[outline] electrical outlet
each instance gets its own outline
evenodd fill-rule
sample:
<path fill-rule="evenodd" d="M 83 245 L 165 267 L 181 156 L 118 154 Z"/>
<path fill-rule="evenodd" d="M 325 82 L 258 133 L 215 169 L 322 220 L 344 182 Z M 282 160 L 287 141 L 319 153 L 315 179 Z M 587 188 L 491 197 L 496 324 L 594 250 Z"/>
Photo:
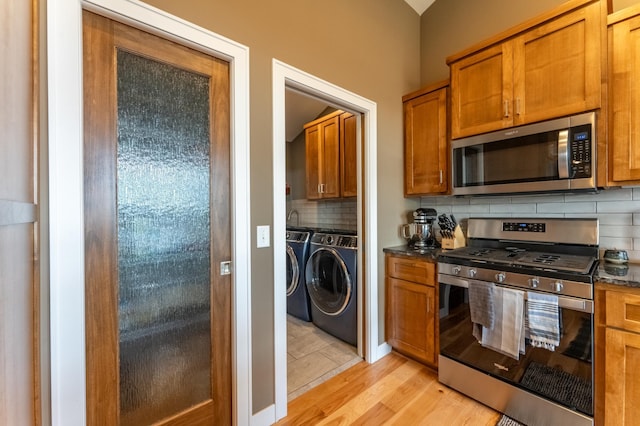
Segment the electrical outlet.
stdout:
<path fill-rule="evenodd" d="M 270 246 L 270 225 L 263 225 L 261 226 L 257 226 L 257 230 L 256 239 L 257 248 L 262 248 Z"/>

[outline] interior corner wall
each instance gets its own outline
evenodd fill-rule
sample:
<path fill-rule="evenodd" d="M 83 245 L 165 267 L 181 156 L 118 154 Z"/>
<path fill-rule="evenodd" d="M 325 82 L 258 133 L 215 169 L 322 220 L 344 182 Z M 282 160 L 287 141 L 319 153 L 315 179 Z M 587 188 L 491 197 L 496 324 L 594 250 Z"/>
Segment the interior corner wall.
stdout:
<path fill-rule="evenodd" d="M 406 210 L 418 207 L 419 200 L 405 200 L 402 194 L 403 176 L 403 142 L 402 95 L 420 88 L 420 17 L 404 1 L 370 0 L 307 2 L 292 0 L 269 2 L 258 0 L 219 1 L 201 0 L 178 2 L 171 0 L 145 0 L 151 5 L 249 47 L 250 63 L 250 86 L 251 226 L 266 225 L 273 227 L 273 207 L 272 74 L 272 58 L 276 59 L 377 103 L 378 119 L 377 131 L 378 185 L 378 266 L 379 322 L 384 322 L 384 265 L 382 247 L 401 243 L 397 230 Z M 286 297 L 274 294 L 273 248 L 251 248 L 252 379 L 253 392 L 252 405 L 254 415 L 274 403 L 274 297 Z M 384 326 L 379 323 L 379 341 L 384 340 Z"/>

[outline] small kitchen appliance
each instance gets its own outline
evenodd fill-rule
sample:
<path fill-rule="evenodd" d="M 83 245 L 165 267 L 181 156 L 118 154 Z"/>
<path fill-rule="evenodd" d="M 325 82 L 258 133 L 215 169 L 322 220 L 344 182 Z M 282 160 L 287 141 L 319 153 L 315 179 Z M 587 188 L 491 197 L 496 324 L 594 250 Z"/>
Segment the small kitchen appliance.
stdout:
<path fill-rule="evenodd" d="M 420 250 L 437 247 L 437 243 L 433 231 L 433 223 L 437 216 L 436 210 L 429 208 L 419 208 L 413 212 L 414 223 L 402 225 L 402 236 L 408 240 L 408 245 L 415 250 Z"/>
<path fill-rule="evenodd" d="M 438 276 L 440 296 L 439 327 L 439 381 L 529 426 L 560 424 L 587 426 L 593 425 L 593 354 L 594 273 L 598 269 L 598 219 L 532 218 L 469 218 L 466 247 L 443 252 L 438 259 Z M 540 330 L 550 338 L 553 342 L 540 340 Z M 491 339 L 499 336 L 498 344 Z M 480 337 L 476 331 L 481 324 Z"/>

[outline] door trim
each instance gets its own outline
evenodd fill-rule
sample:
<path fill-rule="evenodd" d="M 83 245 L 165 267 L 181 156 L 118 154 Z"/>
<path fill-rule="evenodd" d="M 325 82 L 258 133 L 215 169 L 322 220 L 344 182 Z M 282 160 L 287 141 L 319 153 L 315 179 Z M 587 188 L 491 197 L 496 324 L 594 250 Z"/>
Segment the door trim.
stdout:
<path fill-rule="evenodd" d="M 86 399 L 84 297 L 83 164 L 82 20 L 82 8 L 86 9 L 231 62 L 232 136 L 231 142 L 232 170 L 232 239 L 234 263 L 232 314 L 233 318 L 233 411 L 235 424 L 249 424 L 252 411 L 251 403 L 250 322 L 250 253 L 251 241 L 249 208 L 250 204 L 249 145 L 249 48 L 136 0 L 49 0 L 47 8 L 48 103 L 50 252 L 51 330 L 51 416 L 53 425 L 84 425 L 86 421 L 85 408 Z"/>
<path fill-rule="evenodd" d="M 363 267 L 358 275 L 358 294 L 359 330 L 359 342 L 365 342 L 365 348 L 359 343 L 359 351 L 364 352 L 365 361 L 372 363 L 389 353 L 390 347 L 385 343 L 379 344 L 378 302 L 377 197 L 377 104 L 367 99 L 273 58 L 272 66 L 273 70 L 273 147 L 274 243 L 274 318 L 275 337 L 274 348 L 275 370 L 275 421 L 286 416 L 287 410 L 286 297 L 286 258 L 286 195 L 283 189 L 286 183 L 285 115 L 285 89 L 288 87 L 364 115 L 364 122 L 361 130 L 364 134 L 362 149 L 358 149 L 358 176 L 363 176 L 358 181 L 358 234 L 362 243 L 357 260 Z"/>

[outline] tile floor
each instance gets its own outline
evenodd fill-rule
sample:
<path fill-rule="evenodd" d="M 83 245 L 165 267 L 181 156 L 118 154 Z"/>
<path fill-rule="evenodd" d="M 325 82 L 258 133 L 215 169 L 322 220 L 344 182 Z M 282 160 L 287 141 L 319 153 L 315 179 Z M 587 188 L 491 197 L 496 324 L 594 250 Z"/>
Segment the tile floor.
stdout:
<path fill-rule="evenodd" d="M 288 314 L 287 319 L 287 350 L 288 376 L 287 381 L 289 401 L 361 361 L 356 348 L 336 338 L 316 327 L 312 323 L 303 321 Z"/>

